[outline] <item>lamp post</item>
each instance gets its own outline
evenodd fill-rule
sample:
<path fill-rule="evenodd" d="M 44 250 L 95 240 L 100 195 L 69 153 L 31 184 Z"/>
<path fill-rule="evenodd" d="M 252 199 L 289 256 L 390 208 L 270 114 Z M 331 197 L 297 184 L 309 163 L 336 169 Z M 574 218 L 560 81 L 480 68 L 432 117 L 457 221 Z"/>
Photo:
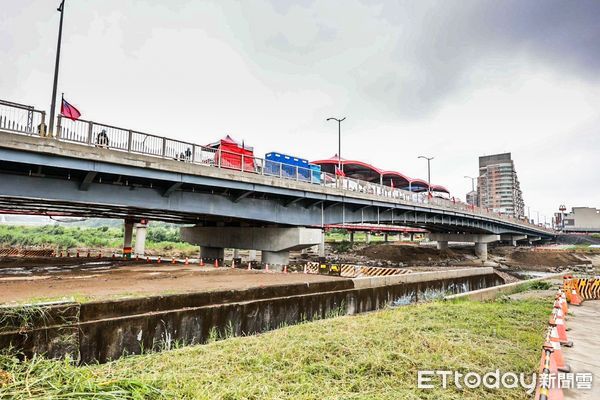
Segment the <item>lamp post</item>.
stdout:
<path fill-rule="evenodd" d="M 61 46 L 64 9 L 65 0 L 62 0 L 57 10 L 60 12 L 60 18 L 57 48 L 54 77 L 53 86 L 52 96 L 52 100 L 50 112 L 49 131 L 50 135 L 54 135 L 54 126 L 56 103 L 57 88 L 58 78 Z"/>
<path fill-rule="evenodd" d="M 471 179 L 472 187 L 472 191 L 476 191 L 474 189 L 474 183 L 477 178 L 468 176 L 464 176 L 464 178 Z"/>
<path fill-rule="evenodd" d="M 340 119 L 332 117 L 326 119 L 326 121 L 334 120 L 338 122 L 338 169 L 341 173 L 342 172 L 341 153 L 341 122 L 345 120 L 347 118 L 345 117 Z"/>
<path fill-rule="evenodd" d="M 435 158 L 434 157 L 430 157 L 422 156 L 423 155 L 417 157 L 420 158 L 427 160 L 428 176 L 428 192 L 431 196 L 431 188 L 430 169 L 430 161 Z"/>

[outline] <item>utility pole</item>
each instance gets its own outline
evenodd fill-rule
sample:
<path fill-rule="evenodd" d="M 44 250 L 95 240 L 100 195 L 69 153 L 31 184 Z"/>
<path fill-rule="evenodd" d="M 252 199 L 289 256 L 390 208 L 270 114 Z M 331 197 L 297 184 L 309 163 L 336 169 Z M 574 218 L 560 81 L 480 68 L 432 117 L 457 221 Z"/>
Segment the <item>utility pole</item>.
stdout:
<path fill-rule="evenodd" d="M 417 157 L 420 158 L 427 160 L 428 178 L 428 192 L 431 196 L 431 186 L 430 165 L 430 161 L 435 158 L 434 157 L 430 157 L 422 156 L 423 155 Z"/>
<path fill-rule="evenodd" d="M 62 36 L 62 32 L 65 0 L 62 0 L 57 10 L 61 13 L 60 18 L 57 46 L 54 77 L 53 86 L 51 108 L 50 113 L 49 130 L 49 134 L 52 135 L 54 134 L 54 126 L 56 107 L 56 100 L 58 79 L 59 69 L 60 55 Z"/>
<path fill-rule="evenodd" d="M 345 117 L 340 119 L 332 117 L 328 118 L 327 117 L 327 121 L 334 120 L 338 122 L 338 169 L 341 173 L 342 172 L 341 153 L 341 122 L 345 120 L 347 118 Z"/>
<path fill-rule="evenodd" d="M 475 186 L 474 183 L 477 178 L 472 177 L 468 176 L 464 176 L 464 178 L 466 178 L 471 179 L 472 187 L 472 191 L 476 191 L 474 189 Z"/>

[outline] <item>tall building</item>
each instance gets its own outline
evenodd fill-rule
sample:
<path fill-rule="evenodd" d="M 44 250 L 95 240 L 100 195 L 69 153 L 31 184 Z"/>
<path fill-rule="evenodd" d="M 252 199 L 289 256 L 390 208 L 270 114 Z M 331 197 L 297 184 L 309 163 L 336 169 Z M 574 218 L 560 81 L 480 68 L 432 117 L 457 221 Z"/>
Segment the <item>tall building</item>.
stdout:
<path fill-rule="evenodd" d="M 501 214 L 519 217 L 524 217 L 524 203 L 513 160 L 511 158 L 511 153 L 505 153 L 479 157 L 478 198 L 479 207 L 488 208 Z"/>

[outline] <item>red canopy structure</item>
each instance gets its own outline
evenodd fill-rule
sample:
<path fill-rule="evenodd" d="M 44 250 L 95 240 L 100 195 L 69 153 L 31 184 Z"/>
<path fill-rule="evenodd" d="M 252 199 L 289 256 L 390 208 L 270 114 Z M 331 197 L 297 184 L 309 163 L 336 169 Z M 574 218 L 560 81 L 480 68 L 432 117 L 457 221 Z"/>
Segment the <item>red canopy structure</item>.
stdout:
<path fill-rule="evenodd" d="M 341 159 L 342 170 L 346 176 L 352 178 L 374 183 L 380 183 L 384 185 L 400 189 L 409 190 L 416 192 L 424 192 L 429 190 L 429 186 L 427 182 L 421 179 L 414 179 L 396 171 L 384 171 L 370 164 L 361 161 Z M 340 160 L 337 155 L 327 159 L 313 161 L 312 164 L 320 165 L 323 172 L 334 174 Z M 450 193 L 444 186 L 436 185 L 431 185 L 431 190 L 437 192 Z"/>
<path fill-rule="evenodd" d="M 342 170 L 345 176 L 369 182 L 374 182 L 379 183 L 381 171 L 372 165 L 360 161 L 341 159 Z M 321 165 L 321 171 L 332 174 L 336 174 L 336 169 L 340 160 L 337 155 L 336 155 L 329 159 L 319 160 L 311 162 L 312 164 Z"/>
<path fill-rule="evenodd" d="M 246 171 L 251 172 L 255 172 L 255 163 L 252 147 L 241 144 L 228 135 L 226 137 L 216 142 L 210 144 L 206 147 L 212 148 L 218 150 L 215 153 L 215 165 L 219 165 L 220 167 Z"/>

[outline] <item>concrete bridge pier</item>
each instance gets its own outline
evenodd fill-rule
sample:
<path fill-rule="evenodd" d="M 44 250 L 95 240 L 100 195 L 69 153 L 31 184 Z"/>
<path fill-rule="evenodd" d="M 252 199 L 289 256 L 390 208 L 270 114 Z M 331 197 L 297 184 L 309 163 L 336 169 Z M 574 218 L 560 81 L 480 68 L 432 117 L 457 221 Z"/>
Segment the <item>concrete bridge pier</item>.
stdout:
<path fill-rule="evenodd" d="M 501 240 L 507 242 L 511 245 L 513 246 L 517 246 L 517 242 L 520 241 L 525 240 L 527 239 L 527 235 L 521 235 L 507 234 L 503 234 L 499 236 L 501 236 Z"/>
<path fill-rule="evenodd" d="M 500 240 L 500 235 L 490 234 L 458 234 L 436 233 L 431 233 L 429 236 L 430 240 L 438 242 L 438 249 L 447 248 L 449 242 L 466 242 L 475 243 L 475 255 L 479 257 L 482 260 L 487 260 L 487 251 L 488 243 L 494 242 Z"/>
<path fill-rule="evenodd" d="M 225 252 L 225 248 L 223 247 L 217 247 L 201 246 L 200 249 L 200 258 L 205 259 L 218 259 L 223 260 L 224 258 Z"/>
<path fill-rule="evenodd" d="M 132 244 L 133 232 L 134 222 L 131 220 L 125 220 L 124 225 L 124 240 L 122 253 L 124 258 L 131 258 L 132 248 Z"/>
<path fill-rule="evenodd" d="M 262 251 L 262 264 L 281 265 L 285 265 L 289 264 L 289 259 L 290 251 L 281 251 L 277 252 L 269 251 Z"/>
<path fill-rule="evenodd" d="M 321 229 L 308 228 L 268 227 L 213 227 L 196 226 L 181 228 L 182 239 L 187 242 L 199 245 L 201 249 L 201 258 L 223 258 L 225 248 L 258 250 L 262 250 L 262 263 L 286 265 L 289 263 L 289 251 L 298 250 L 316 245 L 323 246 L 324 234 Z"/>
<path fill-rule="evenodd" d="M 449 247 L 448 242 L 448 241 L 439 240 L 438 242 L 437 240 L 437 249 L 440 250 L 448 250 Z"/>
<path fill-rule="evenodd" d="M 144 256 L 145 250 L 145 243 L 147 232 L 147 228 L 148 226 L 146 221 L 135 224 L 136 231 L 135 238 L 135 247 L 134 252 L 136 256 Z"/>
<path fill-rule="evenodd" d="M 323 230 L 321 230 L 320 235 L 320 239 L 318 245 L 318 256 L 321 257 L 325 257 L 325 231 Z"/>

